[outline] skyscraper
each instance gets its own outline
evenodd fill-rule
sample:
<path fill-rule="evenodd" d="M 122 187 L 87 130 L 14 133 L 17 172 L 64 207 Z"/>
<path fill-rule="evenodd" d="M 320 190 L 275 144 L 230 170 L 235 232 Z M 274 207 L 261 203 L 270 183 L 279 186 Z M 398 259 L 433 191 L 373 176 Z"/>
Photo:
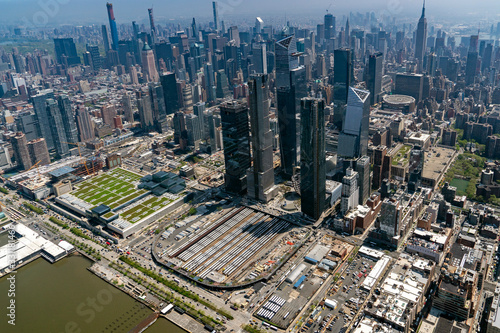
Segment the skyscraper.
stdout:
<path fill-rule="evenodd" d="M 216 32 L 219 32 L 220 27 L 219 26 L 218 6 L 218 3 L 215 1 L 212 2 L 213 8 L 213 13 L 214 23 L 214 27 Z"/>
<path fill-rule="evenodd" d="M 267 74 L 267 57 L 266 44 L 264 43 L 254 43 L 252 49 L 252 64 L 253 62 L 255 72 L 258 73 Z"/>
<path fill-rule="evenodd" d="M 101 107 L 101 114 L 103 122 L 103 123 L 113 127 L 113 119 L 117 114 L 114 105 L 110 104 L 106 104 Z"/>
<path fill-rule="evenodd" d="M 112 45 L 112 49 L 116 51 L 118 51 L 118 45 L 119 39 L 116 22 L 115 19 L 113 10 L 113 6 L 110 2 L 106 4 L 107 9 L 110 28 Z"/>
<path fill-rule="evenodd" d="M 300 180 L 301 202 L 301 211 L 316 220 L 319 219 L 325 208 L 326 198 L 326 163 L 324 110 L 325 102 L 323 99 L 309 98 L 303 98 L 301 102 L 301 129 Z"/>
<path fill-rule="evenodd" d="M 335 26 L 336 26 L 335 18 L 332 14 L 328 13 L 324 16 L 324 38 L 327 39 L 334 38 L 336 34 L 336 30 Z"/>
<path fill-rule="evenodd" d="M 89 113 L 85 109 L 84 105 L 78 105 L 76 112 L 76 121 L 79 134 L 79 141 L 82 142 L 93 140 L 95 136 L 94 131 L 94 124 Z"/>
<path fill-rule="evenodd" d="M 150 96 L 147 91 L 137 91 L 137 104 L 139 112 L 139 116 L 141 125 L 141 128 L 145 131 L 150 131 L 154 129 L 154 124 L 153 113 Z"/>
<path fill-rule="evenodd" d="M 32 165 L 27 145 L 27 141 L 25 136 L 23 132 L 18 132 L 11 140 L 12 147 L 13 149 L 17 164 L 24 170 L 28 170 Z"/>
<path fill-rule="evenodd" d="M 158 73 L 156 67 L 155 59 L 153 50 L 149 46 L 147 42 L 146 42 L 141 52 L 142 65 L 144 74 L 147 76 L 147 81 L 150 82 L 158 82 L 159 78 Z"/>
<path fill-rule="evenodd" d="M 341 130 L 343 125 L 345 116 L 345 106 L 347 102 L 349 87 L 354 83 L 353 60 L 353 54 L 351 49 L 346 48 L 334 49 L 334 88 L 333 92 L 334 106 L 334 124 Z"/>
<path fill-rule="evenodd" d="M 349 210 L 357 206 L 359 199 L 359 193 L 358 180 L 359 176 L 358 173 L 351 168 L 348 168 L 345 175 L 342 180 L 341 206 L 340 211 L 342 215 L 346 214 Z"/>
<path fill-rule="evenodd" d="M 60 64 L 66 64 L 69 66 L 77 65 L 81 63 L 81 59 L 77 54 L 76 47 L 73 38 L 54 38 L 54 43 L 57 62 Z"/>
<path fill-rule="evenodd" d="M 370 92 L 350 87 L 345 117 L 342 131 L 339 136 L 337 152 L 339 156 L 350 158 L 355 158 L 367 155 L 368 141 L 369 119 L 370 110 L 369 101 Z"/>
<path fill-rule="evenodd" d="M 177 87 L 177 83 L 175 73 L 171 72 L 165 72 L 160 77 L 160 81 L 162 86 L 167 115 L 169 114 L 173 114 L 179 110 L 179 100 Z"/>
<path fill-rule="evenodd" d="M 221 104 L 220 111 L 223 139 L 225 166 L 225 186 L 227 191 L 235 193 L 244 193 L 247 189 L 247 177 L 246 173 L 251 164 L 249 137 L 248 108 L 245 102 L 233 100 Z"/>
<path fill-rule="evenodd" d="M 472 52 L 468 52 L 468 53 L 465 72 L 465 81 L 466 85 L 470 85 L 473 84 L 478 73 L 478 67 L 479 58 L 477 50 Z"/>
<path fill-rule="evenodd" d="M 165 133 L 168 129 L 168 123 L 167 119 L 166 108 L 164 99 L 163 88 L 160 83 L 149 83 L 149 93 L 151 104 L 153 116 L 153 121 L 155 129 L 160 133 Z"/>
<path fill-rule="evenodd" d="M 72 108 L 71 103 L 67 95 L 60 95 L 57 99 L 62 119 L 67 141 L 73 143 L 78 143 L 78 134 L 76 126 L 75 119 Z"/>
<path fill-rule="evenodd" d="M 267 74 L 257 74 L 252 76 L 248 82 L 249 92 L 251 130 L 252 152 L 253 165 L 247 172 L 247 188 L 249 197 L 265 202 L 270 201 L 276 194 L 277 188 L 274 184 L 273 149 L 272 136 L 272 132 L 270 128 L 269 113 L 270 102 L 269 95 L 269 86 Z"/>
<path fill-rule="evenodd" d="M 154 22 L 153 12 L 153 8 L 148 8 L 148 12 L 150 24 L 151 33 L 152 45 L 155 45 L 156 41 L 156 30 Z"/>
<path fill-rule="evenodd" d="M 47 114 L 49 119 L 50 127 L 55 149 L 60 158 L 65 157 L 69 154 L 69 148 L 63 121 L 63 118 L 57 102 L 52 99 L 47 99 L 46 104 Z"/>
<path fill-rule="evenodd" d="M 37 121 L 39 132 L 43 138 L 45 138 L 47 146 L 49 150 L 54 149 L 54 143 L 51 130 L 52 125 L 50 122 L 48 112 L 47 114 L 46 101 L 47 99 L 54 98 L 54 94 L 52 90 L 45 90 L 40 92 L 36 95 L 32 96 L 31 101 L 33 105 Z"/>
<path fill-rule="evenodd" d="M 370 93 L 370 104 L 372 105 L 378 102 L 378 99 L 381 92 L 382 79 L 383 61 L 383 54 L 379 52 L 374 54 L 370 55 L 369 59 L 367 77 L 366 84 L 367 82 L 367 87 Z"/>
<path fill-rule="evenodd" d="M 193 113 L 198 117 L 200 124 L 202 140 L 204 140 L 208 137 L 207 133 L 209 133 L 209 129 L 207 127 L 207 122 L 205 118 L 206 118 L 204 113 L 205 111 L 205 103 L 203 102 L 199 102 L 193 105 Z"/>
<path fill-rule="evenodd" d="M 358 180 L 359 186 L 359 205 L 363 205 L 370 196 L 370 189 L 371 185 L 370 176 L 370 158 L 366 155 L 359 158 L 356 162 L 356 171 L 359 176 Z"/>
<path fill-rule="evenodd" d="M 132 105 L 131 99 L 129 94 L 124 94 L 122 98 L 122 102 L 124 113 L 125 118 L 127 122 L 131 123 L 134 121 Z"/>
<path fill-rule="evenodd" d="M 423 63 L 426 50 L 427 36 L 427 21 L 425 17 L 425 0 L 422 10 L 422 14 L 419 20 L 416 33 L 415 57 L 418 61 L 417 68 L 417 73 L 422 73 L 423 67 Z"/>
<path fill-rule="evenodd" d="M 179 111 L 174 114 L 172 122 L 173 122 L 174 132 L 174 143 L 179 144 L 181 149 L 185 149 L 187 146 L 187 135 L 186 126 L 185 115 L 184 113 Z"/>
<path fill-rule="evenodd" d="M 99 51 L 99 46 L 95 45 L 88 45 L 87 43 L 86 47 L 87 51 L 91 54 L 90 55 L 92 62 L 92 69 L 96 71 L 98 71 L 103 67 L 102 64 L 102 58 Z"/>
<path fill-rule="evenodd" d="M 28 142 L 28 150 L 30 157 L 32 165 L 34 165 L 38 162 L 40 161 L 39 166 L 50 164 L 50 157 L 46 144 L 45 139 L 41 138 Z"/>
<path fill-rule="evenodd" d="M 228 85 L 228 79 L 226 74 L 224 70 L 219 70 L 217 73 L 216 98 L 226 98 L 230 96 L 230 93 Z"/>
<path fill-rule="evenodd" d="M 109 37 L 106 25 L 102 25 L 101 27 L 103 40 L 105 53 L 107 54 L 108 50 L 109 52 L 110 46 Z"/>
<path fill-rule="evenodd" d="M 296 48 L 295 35 L 290 35 L 276 42 L 275 46 L 276 62 L 276 76 L 277 98 L 278 114 L 280 153 L 282 171 L 286 177 L 292 177 L 294 167 L 299 166 L 300 146 L 300 125 L 301 99 L 307 96 L 306 74 L 304 66 L 299 66 L 298 55 Z"/>

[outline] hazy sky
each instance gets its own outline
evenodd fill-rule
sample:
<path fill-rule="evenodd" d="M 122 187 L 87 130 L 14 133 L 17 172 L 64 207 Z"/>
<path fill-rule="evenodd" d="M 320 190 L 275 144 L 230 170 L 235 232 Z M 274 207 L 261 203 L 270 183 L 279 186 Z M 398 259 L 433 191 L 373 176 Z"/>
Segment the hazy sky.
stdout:
<path fill-rule="evenodd" d="M 383 13 L 396 16 L 419 17 L 422 4 L 420 0 L 353 0 L 349 1 L 311 0 L 219 0 L 219 9 L 221 17 L 229 18 L 238 15 L 267 17 L 272 16 L 287 16 L 291 18 L 298 15 L 317 15 L 320 20 L 327 7 L 334 15 L 341 16 L 352 11 Z M 44 24 L 55 25 L 63 23 L 107 23 L 106 1 L 98 0 L 0 0 L 0 24 L 7 23 L 34 22 L 38 24 Z M 202 21 L 212 16 L 211 7 L 212 0 L 148 0 L 144 1 L 130 0 L 113 0 L 115 15 L 118 23 L 128 23 L 133 20 L 140 22 L 147 18 L 147 8 L 153 5 L 156 22 L 160 23 L 168 19 L 173 19 L 197 17 Z M 449 17 L 464 17 L 468 15 L 492 21 L 500 21 L 500 0 L 428 0 L 426 5 L 428 18 Z"/>

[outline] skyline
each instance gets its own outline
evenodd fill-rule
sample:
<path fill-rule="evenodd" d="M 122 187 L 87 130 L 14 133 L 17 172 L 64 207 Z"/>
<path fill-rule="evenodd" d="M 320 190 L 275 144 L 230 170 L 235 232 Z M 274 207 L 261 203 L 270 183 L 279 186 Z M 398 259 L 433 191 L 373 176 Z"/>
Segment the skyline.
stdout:
<path fill-rule="evenodd" d="M 238 18 L 268 17 L 273 16 L 280 22 L 280 15 L 284 23 L 285 18 L 292 21 L 302 21 L 312 19 L 316 16 L 320 18 L 328 11 L 339 18 L 352 12 L 373 12 L 378 16 L 400 16 L 400 19 L 411 19 L 418 18 L 422 5 L 421 1 L 405 0 L 390 0 L 378 1 L 358 0 L 354 3 L 333 3 L 327 0 L 317 1 L 313 4 L 306 4 L 297 0 L 287 1 L 287 11 L 283 10 L 283 0 L 276 1 L 271 3 L 258 0 L 247 3 L 240 0 L 219 1 L 219 16 L 230 23 Z M 69 0 L 56 0 L 44 2 L 40 2 L 33 0 L 0 0 L 1 11 L 0 18 L 4 24 L 16 24 L 23 25 L 26 21 L 35 22 L 38 18 L 41 26 L 48 26 L 64 24 L 99 24 L 108 21 L 105 9 L 106 1 L 98 0 L 91 0 L 84 3 L 80 3 Z M 190 19 L 194 16 L 202 23 L 212 21 L 212 10 L 211 1 L 188 0 L 184 1 L 175 0 L 167 4 L 154 0 L 150 4 L 138 3 L 128 0 L 113 3 L 118 24 L 124 24 L 134 21 L 147 24 L 149 19 L 147 8 L 154 8 L 156 22 L 161 25 L 168 21 L 181 21 Z M 500 14 L 494 14 L 493 8 L 498 5 L 495 0 L 487 0 L 476 3 L 465 1 L 446 1 L 427 1 L 426 5 L 428 18 L 432 21 L 441 21 L 460 17 L 474 19 L 480 14 L 481 21 L 494 21 L 500 18 Z M 24 8 L 23 13 L 19 11 L 20 6 Z M 449 10 L 453 5 L 453 11 Z M 458 13 L 457 8 L 461 9 Z"/>

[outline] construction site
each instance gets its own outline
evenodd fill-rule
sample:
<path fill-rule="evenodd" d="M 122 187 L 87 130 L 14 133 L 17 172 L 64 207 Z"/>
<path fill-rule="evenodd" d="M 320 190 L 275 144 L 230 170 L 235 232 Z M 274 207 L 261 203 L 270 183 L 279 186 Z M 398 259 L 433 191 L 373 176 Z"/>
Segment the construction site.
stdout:
<path fill-rule="evenodd" d="M 258 211 L 248 207 L 234 207 L 230 205 L 220 211 L 207 215 L 201 215 L 179 222 L 167 229 L 161 237 L 156 247 L 164 250 L 158 251 L 158 256 L 163 264 L 174 268 L 184 275 L 189 276 L 195 280 L 213 286 L 234 286 L 247 284 L 267 278 L 300 246 L 301 237 L 297 236 L 290 232 L 293 227 L 289 222 L 266 213 Z"/>

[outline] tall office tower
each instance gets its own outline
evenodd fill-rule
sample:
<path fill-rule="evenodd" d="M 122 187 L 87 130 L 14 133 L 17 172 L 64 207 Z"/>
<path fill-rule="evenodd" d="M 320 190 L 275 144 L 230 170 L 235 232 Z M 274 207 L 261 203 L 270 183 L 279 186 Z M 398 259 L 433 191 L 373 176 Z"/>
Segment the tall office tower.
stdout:
<path fill-rule="evenodd" d="M 24 170 L 28 170 L 32 165 L 27 145 L 27 141 L 25 135 L 21 132 L 17 132 L 15 136 L 11 140 L 12 147 L 13 149 L 17 164 Z"/>
<path fill-rule="evenodd" d="M 102 64 L 102 58 L 99 51 L 99 46 L 95 45 L 90 45 L 86 44 L 86 49 L 90 54 L 91 59 L 92 63 L 92 69 L 96 71 L 98 71 L 103 67 Z"/>
<path fill-rule="evenodd" d="M 177 83 L 175 73 L 171 72 L 165 72 L 160 77 L 160 81 L 162 86 L 167 115 L 169 114 L 173 114 L 179 110 L 179 100 L 177 87 Z"/>
<path fill-rule="evenodd" d="M 79 142 L 85 142 L 93 140 L 95 138 L 94 129 L 94 124 L 89 113 L 85 109 L 84 105 L 78 105 L 76 112 L 76 121 L 79 134 Z"/>
<path fill-rule="evenodd" d="M 147 75 L 147 81 L 150 82 L 158 82 L 159 78 L 158 73 L 156 67 L 154 54 L 153 50 L 149 46 L 147 42 L 146 42 L 141 52 L 142 66 L 144 74 Z"/>
<path fill-rule="evenodd" d="M 469 85 L 474 84 L 476 76 L 477 76 L 478 72 L 478 63 L 479 59 L 478 56 L 478 52 L 469 52 L 467 58 L 465 73 L 465 81 L 466 85 Z"/>
<path fill-rule="evenodd" d="M 334 124 L 341 130 L 343 125 L 345 116 L 345 107 L 348 97 L 349 87 L 354 83 L 353 60 L 353 54 L 351 49 L 346 48 L 334 49 L 334 89 L 333 93 L 334 107 Z"/>
<path fill-rule="evenodd" d="M 375 147 L 375 148 L 373 152 L 373 177 L 372 188 L 376 190 L 378 190 L 380 187 L 384 178 L 385 178 L 383 174 L 383 169 L 385 157 L 387 153 L 387 148 L 383 145 Z"/>
<path fill-rule="evenodd" d="M 280 155 L 283 174 L 288 178 L 292 176 L 294 168 L 299 165 L 300 151 L 300 125 L 301 99 L 307 96 L 306 74 L 304 66 L 300 66 L 297 57 L 295 37 L 296 36 L 292 35 L 277 41 L 275 45 L 276 63 L 276 80 L 279 132 Z"/>
<path fill-rule="evenodd" d="M 71 103 L 67 95 L 60 95 L 57 99 L 60 111 L 67 140 L 72 143 L 78 143 L 78 132 L 76 126 L 75 119 Z"/>
<path fill-rule="evenodd" d="M 479 40 L 479 35 L 472 35 L 470 38 L 469 47 L 468 52 L 478 52 Z"/>
<path fill-rule="evenodd" d="M 154 124 L 153 113 L 150 96 L 149 96 L 148 92 L 142 91 L 137 91 L 137 104 L 139 112 L 141 127 L 144 131 L 149 131 L 154 130 Z"/>
<path fill-rule="evenodd" d="M 239 31 L 237 26 L 231 26 L 228 31 L 229 37 L 229 41 L 234 41 L 236 46 L 239 47 L 240 47 L 240 42 Z"/>
<path fill-rule="evenodd" d="M 192 37 L 196 40 L 194 41 L 198 41 L 199 39 L 198 34 L 198 30 L 195 19 L 193 16 L 191 27 L 192 31 Z"/>
<path fill-rule="evenodd" d="M 17 129 L 25 134 L 27 141 L 30 141 L 38 138 L 42 135 L 39 132 L 37 120 L 35 115 L 28 111 L 24 112 L 20 112 L 15 120 Z"/>
<path fill-rule="evenodd" d="M 296 45 L 296 39 L 294 35 L 291 35 L 277 41 L 275 45 L 275 59 L 276 63 L 275 67 L 276 71 L 276 87 L 286 87 L 290 86 L 290 71 L 295 68 L 299 67 L 299 63 Z"/>
<path fill-rule="evenodd" d="M 230 96 L 231 95 L 229 90 L 228 83 L 228 79 L 226 74 L 223 70 L 219 70 L 217 73 L 216 98 L 226 98 Z"/>
<path fill-rule="evenodd" d="M 52 125 L 49 120 L 49 117 L 47 113 L 46 102 L 47 99 L 54 98 L 54 94 L 52 90 L 45 90 L 34 96 L 32 96 L 31 101 L 33 105 L 36 116 L 38 127 L 38 131 L 42 137 L 46 139 L 47 146 L 49 150 L 54 149 L 54 144 L 51 129 Z"/>
<path fill-rule="evenodd" d="M 107 9 L 110 28 L 111 35 L 112 49 L 116 51 L 118 51 L 118 45 L 119 39 L 116 22 L 114 15 L 113 9 L 113 5 L 111 3 L 107 3 L 106 5 Z"/>
<path fill-rule="evenodd" d="M 492 64 L 493 54 L 493 45 L 492 43 L 488 43 L 485 48 L 482 59 L 481 68 L 482 72 L 483 72 L 489 68 Z"/>
<path fill-rule="evenodd" d="M 107 104 L 101 107 L 101 114 L 103 122 L 103 123 L 113 127 L 113 119 L 117 114 L 114 105 L 110 104 Z"/>
<path fill-rule="evenodd" d="M 62 116 L 58 104 L 55 100 L 51 99 L 47 99 L 46 103 L 47 113 L 51 127 L 51 132 L 56 152 L 61 158 L 66 157 L 69 153 L 69 148 L 65 130 Z"/>
<path fill-rule="evenodd" d="M 370 196 L 371 181 L 370 180 L 370 158 L 366 155 L 359 158 L 356 162 L 356 171 L 359 176 L 359 205 L 363 205 Z"/>
<path fill-rule="evenodd" d="M 255 26 L 254 31 L 255 29 L 255 34 L 259 34 L 261 33 L 264 26 L 264 22 L 263 21 L 260 17 L 256 17 Z"/>
<path fill-rule="evenodd" d="M 331 14 L 329 13 L 324 16 L 324 38 L 327 40 L 336 36 L 336 27 L 335 17 Z"/>
<path fill-rule="evenodd" d="M 382 203 L 381 208 L 379 220 L 380 226 L 381 231 L 385 232 L 390 239 L 395 236 L 399 235 L 399 228 L 401 223 L 402 213 L 401 211 L 402 207 L 400 207 L 399 200 L 387 198 L 385 198 Z"/>
<path fill-rule="evenodd" d="M 348 47 L 350 47 L 350 29 L 349 20 L 348 18 L 346 22 L 345 33 L 345 45 Z"/>
<path fill-rule="evenodd" d="M 180 144 L 181 148 L 181 149 L 185 149 L 187 145 L 187 135 L 186 128 L 185 115 L 184 113 L 179 111 L 175 113 L 172 120 L 174 129 L 174 143 L 176 144 Z"/>
<path fill-rule="evenodd" d="M 202 140 L 201 125 L 199 118 L 195 115 L 191 113 L 185 115 L 185 120 L 187 135 L 188 145 L 194 147 L 195 151 L 199 150 L 199 146 Z"/>
<path fill-rule="evenodd" d="M 149 94 L 151 102 L 153 117 L 154 126 L 156 130 L 160 133 L 165 133 L 169 130 L 168 124 L 165 104 L 163 92 L 163 87 L 158 83 L 149 83 Z"/>
<path fill-rule="evenodd" d="M 318 220 L 325 209 L 326 197 L 326 161 L 325 138 L 325 122 L 324 111 L 325 103 L 324 99 L 308 98 L 301 99 L 301 140 L 300 169 L 301 211 L 316 220 Z"/>
<path fill-rule="evenodd" d="M 218 7 L 218 3 L 215 1 L 212 2 L 213 7 L 213 11 L 214 25 L 215 31 L 218 32 L 220 31 L 219 22 Z"/>
<path fill-rule="evenodd" d="M 277 188 L 274 183 L 273 151 L 272 138 L 272 132 L 270 128 L 269 113 L 270 102 L 269 95 L 269 86 L 267 74 L 257 74 L 251 76 L 250 80 L 248 81 L 251 129 L 252 155 L 253 165 L 247 170 L 247 188 L 249 197 L 266 203 L 272 199 L 276 194 Z"/>
<path fill-rule="evenodd" d="M 108 31 L 106 25 L 102 25 L 101 27 L 102 35 L 104 46 L 105 53 L 107 54 L 110 49 L 110 45 Z"/>
<path fill-rule="evenodd" d="M 40 161 L 39 166 L 50 164 L 50 157 L 46 144 L 45 139 L 41 138 L 28 142 L 28 150 L 30 157 L 32 166 L 33 165 Z"/>
<path fill-rule="evenodd" d="M 342 180 L 341 205 L 340 211 L 343 216 L 351 209 L 357 206 L 359 201 L 359 188 L 358 184 L 359 174 L 351 168 L 348 168 L 345 175 Z"/>
<path fill-rule="evenodd" d="M 207 92 L 207 102 L 210 102 L 215 101 L 216 97 L 215 88 L 215 79 L 214 74 L 213 67 L 211 63 L 206 63 L 204 67 L 204 71 L 205 77 L 206 86 L 205 88 Z"/>
<path fill-rule="evenodd" d="M 254 66 L 254 69 L 255 73 L 262 74 L 267 74 L 267 57 L 266 44 L 264 43 L 255 43 L 252 47 L 252 62 Z"/>
<path fill-rule="evenodd" d="M 54 44 L 57 62 L 60 64 L 66 64 L 69 66 L 81 64 L 81 60 L 77 53 L 75 44 L 72 38 L 54 38 Z"/>
<path fill-rule="evenodd" d="M 434 77 L 436 72 L 437 68 L 438 59 L 436 54 L 435 53 L 431 53 L 427 55 L 427 60 L 426 69 L 427 75 L 431 76 L 429 77 Z"/>
<path fill-rule="evenodd" d="M 414 97 L 417 103 L 421 101 L 423 97 L 423 90 L 424 76 L 421 74 L 397 74 L 395 82 L 395 89 L 394 94 L 407 95 Z"/>
<path fill-rule="evenodd" d="M 247 189 L 247 177 L 246 173 L 251 164 L 249 137 L 248 108 L 245 102 L 234 100 L 220 104 L 220 112 L 223 141 L 225 164 L 226 171 L 225 176 L 225 186 L 227 191 L 235 193 L 244 193 Z"/>
<path fill-rule="evenodd" d="M 122 102 L 124 113 L 124 114 L 126 121 L 130 123 L 134 122 L 134 118 L 133 114 L 132 103 L 130 95 L 126 94 L 124 94 L 122 98 Z"/>
<path fill-rule="evenodd" d="M 422 73 L 423 69 L 423 63 L 426 50 L 427 36 L 427 21 L 425 17 L 425 1 L 422 10 L 422 14 L 419 20 L 416 33 L 415 57 L 418 61 L 417 68 L 417 73 Z"/>
<path fill-rule="evenodd" d="M 156 30 L 154 22 L 153 12 L 153 8 L 148 8 L 148 12 L 150 24 L 151 36 L 152 41 L 152 45 L 155 45 L 157 41 L 156 40 Z"/>
<path fill-rule="evenodd" d="M 339 156 L 350 158 L 355 158 L 367 155 L 369 122 L 370 107 L 369 102 L 369 92 L 367 91 L 350 87 L 345 119 L 344 122 L 342 131 L 339 136 L 338 143 L 338 148 L 337 152 Z"/>
<path fill-rule="evenodd" d="M 183 107 L 185 111 L 189 112 L 193 111 L 193 104 L 192 89 L 190 85 L 187 85 L 182 88 L 182 93 Z"/>
<path fill-rule="evenodd" d="M 369 59 L 367 77 L 367 87 L 370 93 L 370 104 L 373 105 L 379 101 L 379 97 L 381 92 L 382 79 L 383 63 L 383 55 L 381 52 L 370 55 Z"/>
<path fill-rule="evenodd" d="M 209 133 L 209 129 L 207 127 L 207 122 L 205 118 L 206 118 L 204 113 L 205 111 L 205 103 L 203 102 L 199 102 L 193 105 L 193 112 L 198 118 L 200 123 L 201 133 L 202 140 L 206 140 L 208 136 L 207 133 Z"/>

